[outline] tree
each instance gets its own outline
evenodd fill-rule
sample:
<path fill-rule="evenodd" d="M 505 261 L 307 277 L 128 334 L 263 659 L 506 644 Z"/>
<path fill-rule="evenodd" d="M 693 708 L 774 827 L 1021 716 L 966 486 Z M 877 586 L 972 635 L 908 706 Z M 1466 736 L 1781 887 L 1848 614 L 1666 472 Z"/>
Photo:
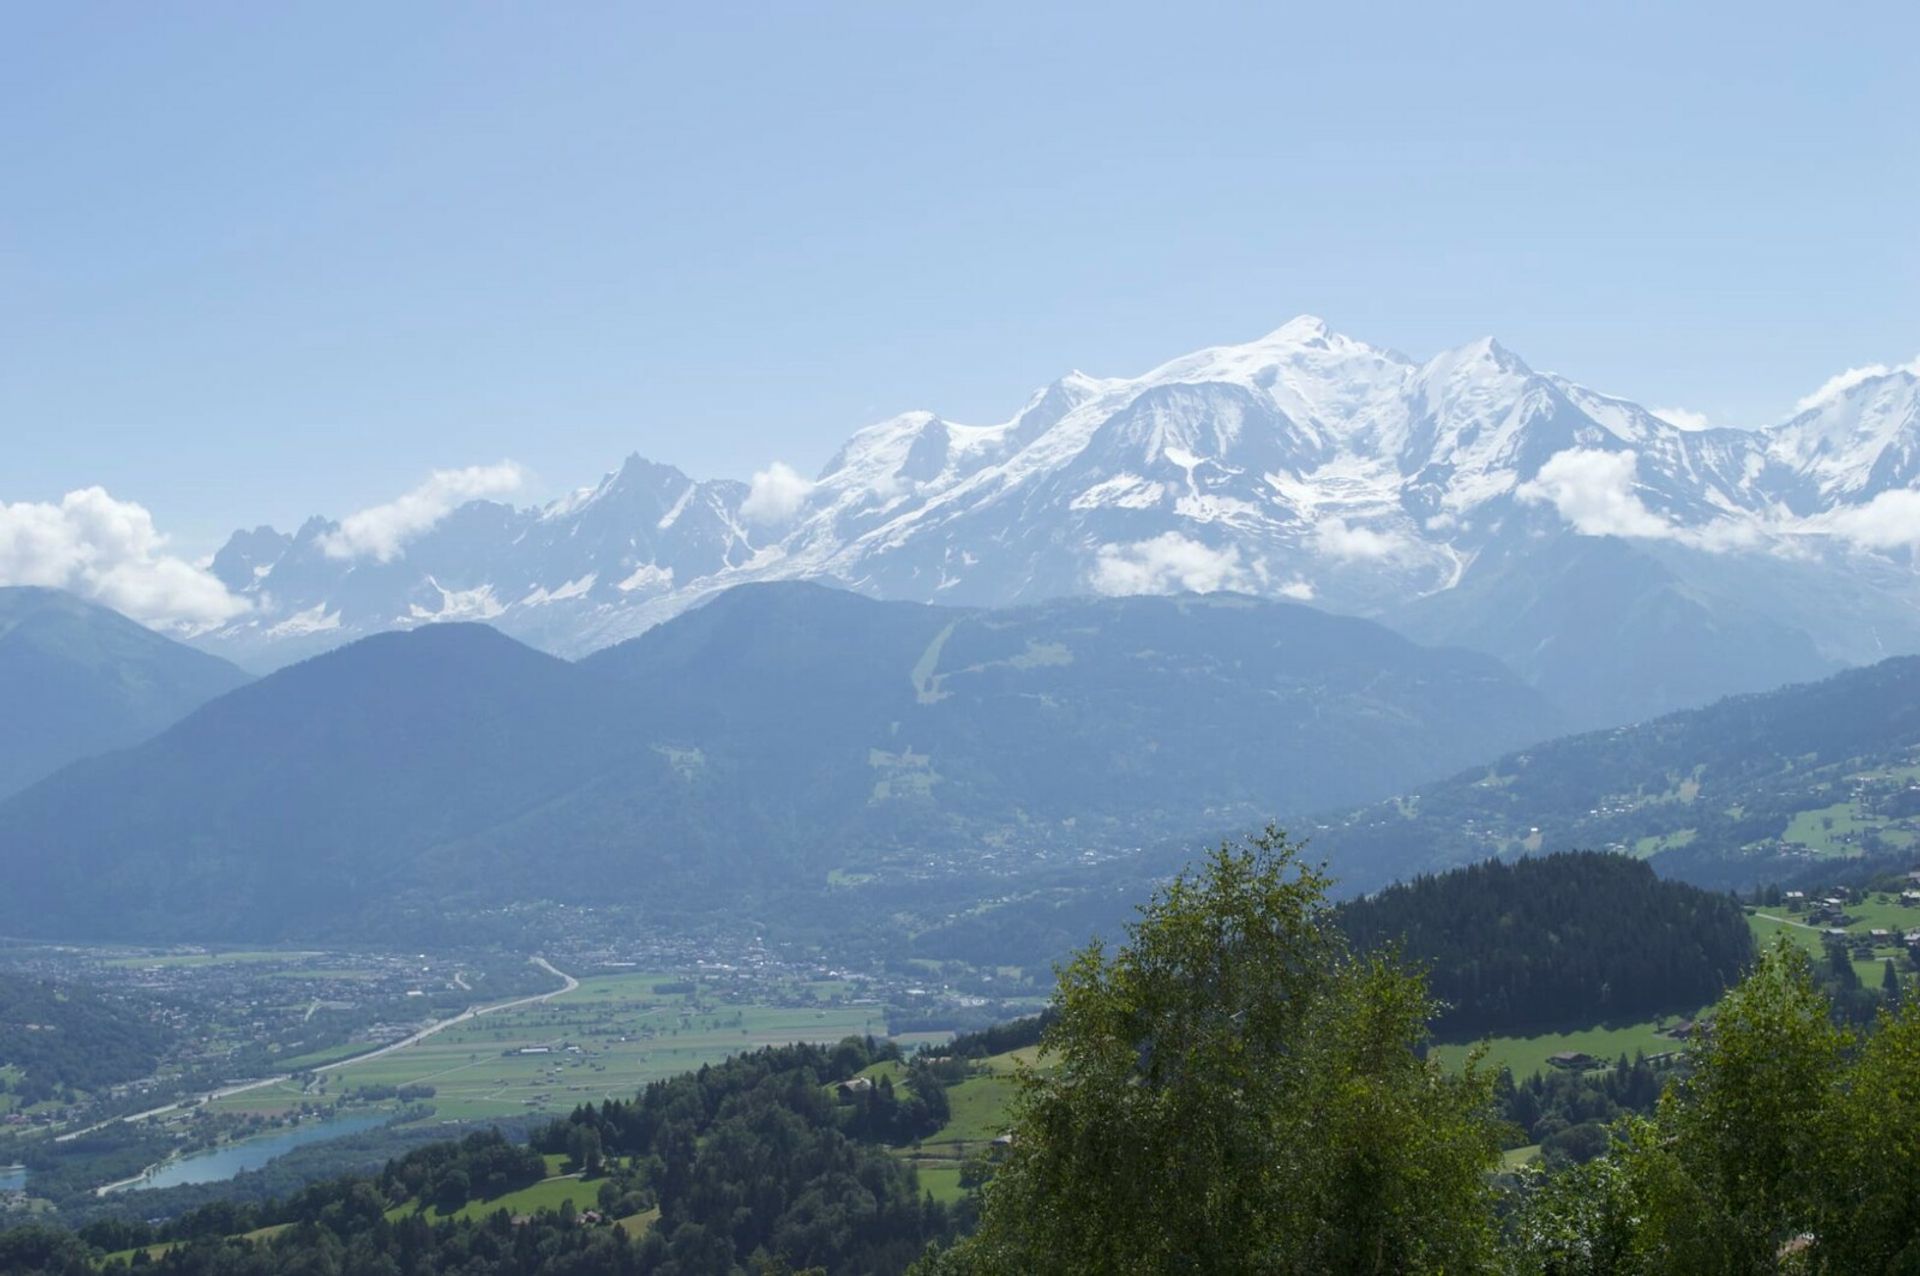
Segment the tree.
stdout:
<path fill-rule="evenodd" d="M 1827 1270 L 1839 1272 L 1920 1272 L 1920 1008 L 1909 1001 L 1883 1014 L 1855 1064 L 1837 1082 L 1822 1129 L 1826 1147 L 1820 1186 L 1824 1189 L 1814 1228 L 1820 1239 L 1817 1250 Z"/>
<path fill-rule="evenodd" d="M 599 1130 L 590 1124 L 575 1124 L 568 1135 L 568 1156 L 573 1165 L 586 1177 L 592 1177 L 601 1171 L 603 1156 L 603 1141 Z"/>
<path fill-rule="evenodd" d="M 1887 1010 L 1856 1053 L 1852 1034 L 1832 1024 L 1833 1006 L 1818 986 L 1812 959 L 1782 937 L 1716 1009 L 1710 1030 L 1690 1050 L 1691 1076 L 1668 1089 L 1652 1118 L 1623 1121 L 1608 1157 L 1536 1186 L 1515 1227 L 1517 1270 L 1569 1276 L 1574 1273 L 1758 1272 L 1780 1270 L 1784 1255 L 1797 1254 L 1798 1269 L 1831 1273 L 1920 1272 L 1920 1012 Z"/>
<path fill-rule="evenodd" d="M 1489 1172 L 1498 1159 L 1490 1074 L 1473 1064 L 1451 1078 L 1419 1054 L 1433 1006 L 1422 981 L 1387 956 L 1353 957 L 1329 915 L 1326 875 L 1301 861 L 1298 846 L 1272 828 L 1243 847 L 1224 846 L 1157 894 L 1116 953 L 1094 943 L 1062 970 L 1040 1068 L 1021 1071 L 1008 1159 L 983 1189 L 983 1221 L 975 1236 L 923 1265 L 929 1272 L 1405 1272 L 1484 1269 L 1493 1258 L 1494 1228 Z"/>

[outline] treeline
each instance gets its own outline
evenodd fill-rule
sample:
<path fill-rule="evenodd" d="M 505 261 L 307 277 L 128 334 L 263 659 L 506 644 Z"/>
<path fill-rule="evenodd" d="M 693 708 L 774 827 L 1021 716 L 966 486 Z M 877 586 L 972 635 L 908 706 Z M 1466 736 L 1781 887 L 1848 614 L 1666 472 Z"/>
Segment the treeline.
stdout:
<path fill-rule="evenodd" d="M 716 1272 L 770 1262 L 838 1271 L 899 1272 L 931 1241 L 951 1236 L 954 1224 L 946 1209 L 922 1195 L 913 1171 L 890 1152 L 862 1138 L 898 1138 L 908 1128 L 935 1129 L 904 1114 L 945 1094 L 929 1071 L 910 1068 L 905 1087 L 877 1084 L 844 1100 L 834 1088 L 880 1062 L 899 1062 L 897 1046 L 852 1037 L 834 1046 L 798 1045 L 765 1049 L 650 1085 L 633 1101 L 585 1105 L 534 1138 L 536 1149 L 575 1156 L 595 1144 L 602 1156 L 628 1158 L 659 1210 L 658 1222 L 642 1244 L 643 1271 Z"/>
<path fill-rule="evenodd" d="M 478 1131 L 455 1143 L 430 1144 L 388 1164 L 377 1181 L 385 1197 L 393 1205 L 415 1200 L 422 1207 L 432 1202 L 450 1213 L 475 1199 L 492 1199 L 546 1178 L 546 1163 L 540 1153 L 525 1145 L 508 1142 L 499 1132 Z"/>
<path fill-rule="evenodd" d="M 94 1091 L 150 1074 L 173 1039 L 172 1030 L 154 1020 L 152 1008 L 111 1000 L 81 985 L 0 973 L 0 1066 L 16 1066 L 24 1075 L 10 1082 L 0 1078 L 0 1088 L 10 1088 L 24 1106 L 65 1095 L 76 1090 Z"/>
<path fill-rule="evenodd" d="M 1546 1071 L 1517 1082 L 1504 1070 L 1496 1082 L 1495 1093 L 1502 1117 L 1513 1126 L 1512 1146 L 1539 1145 L 1544 1163 L 1552 1170 L 1585 1162 L 1605 1153 L 1610 1145 L 1610 1129 L 1625 1116 L 1652 1114 L 1666 1082 L 1679 1071 L 1675 1066 L 1656 1067 L 1642 1053 L 1630 1060 L 1623 1053 L 1613 1067 L 1596 1071 Z"/>
<path fill-rule="evenodd" d="M 1037 1045 L 1056 1014 L 1050 1009 L 1040 1014 L 1006 1022 L 957 1036 L 948 1047 L 948 1053 L 961 1058 L 973 1059 L 984 1058 Z"/>
<path fill-rule="evenodd" d="M 1444 1005 L 1433 1026 L 1438 1035 L 1530 1033 L 1582 1022 L 1642 1020 L 1669 1012 L 1690 1012 L 1718 997 L 1753 959 L 1754 946 L 1742 909 L 1735 900 L 1657 877 L 1649 865 L 1622 855 L 1582 852 L 1484 863 L 1395 886 L 1338 909 L 1339 925 L 1358 950 L 1371 951 L 1397 946 L 1404 959 L 1427 970 L 1430 992 Z"/>

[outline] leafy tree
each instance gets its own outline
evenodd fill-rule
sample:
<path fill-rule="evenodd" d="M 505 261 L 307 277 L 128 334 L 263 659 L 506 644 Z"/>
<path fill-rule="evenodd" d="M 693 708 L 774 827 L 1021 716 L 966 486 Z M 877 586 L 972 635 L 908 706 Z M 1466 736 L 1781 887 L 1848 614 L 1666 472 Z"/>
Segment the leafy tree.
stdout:
<path fill-rule="evenodd" d="M 1498 1156 L 1490 1074 L 1473 1065 L 1452 1078 L 1418 1054 L 1433 1007 L 1421 980 L 1384 955 L 1353 957 L 1330 916 L 1327 876 L 1302 862 L 1296 845 L 1271 828 L 1244 847 L 1224 846 L 1157 894 L 1116 953 L 1091 945 L 1063 969 L 1044 1045 L 1046 1068 L 1021 1072 L 1009 1159 L 985 1187 L 982 1227 L 956 1249 L 927 1259 L 927 1272 L 1405 1272 L 1484 1269 L 1494 1257 L 1493 1195 L 1487 1175 Z"/>
<path fill-rule="evenodd" d="M 1805 953 L 1782 938 L 1765 954 L 1753 973 L 1720 1002 L 1711 1031 L 1692 1049 L 1693 1075 L 1667 1092 L 1656 1117 L 1665 1141 L 1641 1143 L 1636 1158 L 1645 1183 L 1646 1247 L 1674 1270 L 1741 1271 L 1765 1269 L 1781 1247 L 1810 1223 L 1805 1206 L 1818 1184 L 1822 1107 L 1848 1040 L 1833 1024 Z"/>
<path fill-rule="evenodd" d="M 1920 1009 L 1911 1001 L 1883 1015 L 1856 1062 L 1836 1084 L 1823 1130 L 1826 1154 L 1819 1183 L 1824 1195 L 1814 1220 L 1822 1262 L 1833 1272 L 1920 1272 Z"/>
<path fill-rule="evenodd" d="M 1920 1014 L 1910 1007 L 1887 1010 L 1863 1043 L 1835 1022 L 1811 958 L 1782 937 L 1717 1008 L 1711 1032 L 1696 1039 L 1690 1051 L 1691 1075 L 1668 1089 L 1651 1119 L 1632 1118 L 1618 1125 L 1609 1156 L 1536 1184 L 1513 1229 L 1515 1269 L 1566 1276 L 1582 1273 L 1749 1273 L 1792 1269 L 1827 1273 L 1920 1272 Z"/>

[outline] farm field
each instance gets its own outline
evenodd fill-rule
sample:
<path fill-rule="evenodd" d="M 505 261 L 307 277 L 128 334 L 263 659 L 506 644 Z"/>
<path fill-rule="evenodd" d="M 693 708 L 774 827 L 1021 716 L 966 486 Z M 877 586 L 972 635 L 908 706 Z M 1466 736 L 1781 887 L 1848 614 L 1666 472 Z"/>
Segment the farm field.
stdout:
<path fill-rule="evenodd" d="M 981 1061 L 988 1070 L 947 1089 L 950 1111 L 949 1120 L 941 1129 L 919 1143 L 898 1151 L 918 1172 L 922 1189 L 943 1201 L 954 1201 L 964 1195 L 958 1180 L 962 1164 L 989 1151 L 992 1140 L 1007 1132 L 1009 1114 L 1016 1090 L 1015 1073 L 1018 1061 L 1032 1062 L 1038 1050 L 1027 1049 L 989 1057 Z"/>
<path fill-rule="evenodd" d="M 323 1083 L 329 1096 L 365 1086 L 431 1085 L 436 1119 L 447 1120 L 564 1112 L 583 1102 L 632 1097 L 645 1083 L 701 1067 L 739 1052 L 798 1041 L 828 1042 L 886 1029 L 878 1007 L 781 1007 L 693 1000 L 687 992 L 656 993 L 656 985 L 684 986 L 674 976 L 622 975 L 585 978 L 577 989 L 549 1000 L 466 1021 L 418 1044 L 329 1073 Z M 288 1083 L 232 1097 L 237 1108 L 266 1111 L 302 1097 L 298 1085 Z"/>
<path fill-rule="evenodd" d="M 1645 1022 L 1618 1026 L 1604 1026 L 1561 1033 L 1550 1033 L 1524 1037 L 1498 1037 L 1487 1039 L 1488 1052 L 1485 1061 L 1488 1066 L 1506 1066 L 1517 1080 L 1548 1069 L 1548 1056 L 1564 1052 L 1585 1053 L 1609 1062 L 1624 1053 L 1630 1057 L 1641 1050 L 1650 1055 L 1680 1048 L 1682 1043 L 1661 1033 L 1663 1029 L 1689 1016 L 1675 1015 Z M 1449 1068 L 1462 1066 L 1474 1042 L 1434 1044 L 1432 1056 Z"/>

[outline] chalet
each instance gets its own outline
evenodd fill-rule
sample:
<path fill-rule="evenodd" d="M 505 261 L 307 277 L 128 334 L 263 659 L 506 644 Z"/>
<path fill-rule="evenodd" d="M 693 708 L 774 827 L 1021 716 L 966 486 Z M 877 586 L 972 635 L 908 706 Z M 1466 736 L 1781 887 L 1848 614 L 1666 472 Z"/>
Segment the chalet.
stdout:
<path fill-rule="evenodd" d="M 1593 1056 L 1585 1052 L 1570 1051 L 1556 1053 L 1548 1056 L 1547 1061 L 1551 1066 L 1571 1070 L 1585 1070 L 1597 1066 L 1598 1060 Z"/>
<path fill-rule="evenodd" d="M 874 1082 L 870 1077 L 858 1076 L 836 1083 L 834 1088 L 838 1096 L 844 1101 L 849 1101 L 858 1095 L 872 1090 Z"/>
<path fill-rule="evenodd" d="M 1688 1040 L 1695 1034 L 1698 1026 L 1693 1019 L 1685 1019 L 1671 1026 L 1665 1030 L 1663 1035 L 1676 1040 Z"/>
<path fill-rule="evenodd" d="M 1910 889 L 1901 892 L 1899 899 L 1902 906 L 1913 907 L 1920 906 L 1920 890 Z"/>
<path fill-rule="evenodd" d="M 1877 945 L 1890 944 L 1894 942 L 1894 934 L 1891 930 L 1879 928 L 1869 930 L 1869 938 Z"/>

